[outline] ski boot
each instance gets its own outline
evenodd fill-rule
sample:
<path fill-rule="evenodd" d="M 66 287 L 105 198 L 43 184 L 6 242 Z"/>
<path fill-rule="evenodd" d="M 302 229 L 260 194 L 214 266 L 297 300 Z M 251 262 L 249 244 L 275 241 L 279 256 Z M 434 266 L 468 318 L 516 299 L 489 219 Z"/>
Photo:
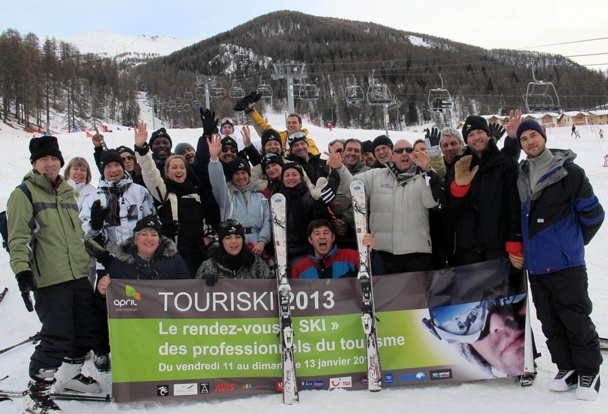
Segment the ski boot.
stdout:
<path fill-rule="evenodd" d="M 63 363 L 55 375 L 56 381 L 54 386 L 57 392 L 74 392 L 96 394 L 102 391 L 99 384 L 95 379 L 86 376 L 81 373 L 84 362 L 84 357 L 81 358 L 65 358 Z"/>

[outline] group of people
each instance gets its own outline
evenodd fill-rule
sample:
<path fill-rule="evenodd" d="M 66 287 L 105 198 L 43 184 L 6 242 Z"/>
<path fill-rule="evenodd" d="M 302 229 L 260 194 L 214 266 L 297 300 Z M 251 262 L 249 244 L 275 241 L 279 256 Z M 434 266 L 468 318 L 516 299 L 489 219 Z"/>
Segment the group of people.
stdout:
<path fill-rule="evenodd" d="M 102 135 L 94 135 L 95 160 L 102 176 L 96 188 L 91 183 L 91 168 L 83 157 L 70 160 L 63 178 L 59 173 L 64 164 L 56 137 L 44 136 L 30 140 L 32 170 L 23 178 L 32 200 L 17 188 L 8 201 L 10 262 L 27 306 L 30 292 L 35 292 L 35 308 L 42 323 L 41 341 L 31 359 L 29 392 L 25 402 L 32 412 L 61 412 L 50 396 L 51 385 L 60 390 L 100 392 L 99 383 L 81 373 L 85 357 L 93 349 L 98 370 L 110 369 L 105 295 L 112 278 L 163 279 L 200 278 L 212 287 L 220 278 L 272 278 L 273 256 L 269 196 L 280 192 L 287 200 L 287 252 L 289 276 L 295 279 L 356 277 L 359 262 L 349 186 L 354 179 L 363 183 L 368 201 L 369 231 L 362 242 L 371 251 L 373 275 L 425 271 L 507 258 L 515 269 L 526 268 L 551 355 L 559 370 L 549 389 L 561 392 L 578 383 L 577 398 L 596 399 L 601 361 L 597 334 L 591 319 L 583 248 L 598 230 L 605 215 L 582 169 L 573 163 L 574 153 L 546 149 L 546 134 L 538 122 L 522 120 L 520 111 L 511 111 L 506 129 L 477 116 L 467 117 L 461 132 L 453 128 L 431 129 L 416 143 L 381 135 L 365 143 L 353 138 L 331 142 L 325 160 L 297 114 L 288 115 L 286 131 L 277 131 L 255 110 L 256 94 L 252 92 L 239 103 L 261 137 L 261 152 L 252 145 L 250 127 L 242 126 L 243 148 L 238 148 L 232 119 L 219 120 L 211 110 L 200 111 L 204 131 L 195 148 L 186 142 L 175 146 L 164 127 L 149 134 L 144 122 L 135 127 L 133 149 L 122 145 L 114 150 L 104 149 Z M 502 150 L 496 145 L 507 131 Z M 528 158 L 517 164 L 522 149 Z M 488 338 L 501 333 L 491 329 Z"/>

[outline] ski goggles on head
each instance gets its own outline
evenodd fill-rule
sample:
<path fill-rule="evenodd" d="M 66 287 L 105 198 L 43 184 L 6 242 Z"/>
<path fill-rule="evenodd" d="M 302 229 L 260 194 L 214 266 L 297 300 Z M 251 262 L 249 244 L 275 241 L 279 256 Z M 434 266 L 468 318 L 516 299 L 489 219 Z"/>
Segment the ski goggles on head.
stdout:
<path fill-rule="evenodd" d="M 429 309 L 431 318 L 423 318 L 422 321 L 429 331 L 440 340 L 471 344 L 484 339 L 490 332 L 490 316 L 495 313 L 512 314 L 518 328 L 520 324 L 518 312 L 525 303 L 526 293 L 513 296 L 496 298 L 475 303 L 443 306 Z"/>

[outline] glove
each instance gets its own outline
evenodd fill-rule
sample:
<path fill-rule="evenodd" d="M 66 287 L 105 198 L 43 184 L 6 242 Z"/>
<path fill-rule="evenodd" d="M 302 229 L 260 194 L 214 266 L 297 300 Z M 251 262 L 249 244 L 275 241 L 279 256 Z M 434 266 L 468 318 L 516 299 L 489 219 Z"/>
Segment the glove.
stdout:
<path fill-rule="evenodd" d="M 238 112 L 245 111 L 248 109 L 249 104 L 258 102 L 261 98 L 261 94 L 255 91 L 253 91 L 248 95 L 238 100 L 234 106 L 233 105 L 233 110 Z"/>
<path fill-rule="evenodd" d="M 427 152 L 430 157 L 436 157 L 441 155 L 441 151 L 439 146 L 440 144 L 441 132 L 436 128 L 434 127 L 430 130 L 425 128 L 425 143 L 427 148 Z"/>
<path fill-rule="evenodd" d="M 93 230 L 97 231 L 102 230 L 105 219 L 110 211 L 110 207 L 103 208 L 101 205 L 101 200 L 96 200 L 92 205 L 91 210 L 90 225 Z"/>
<path fill-rule="evenodd" d="M 200 116 L 202 123 L 205 136 L 210 136 L 217 131 L 218 120 L 216 117 L 215 112 L 213 112 L 209 109 L 203 110 L 203 108 L 199 107 Z"/>
<path fill-rule="evenodd" d="M 205 274 L 204 276 L 206 283 L 206 285 L 210 287 L 214 286 L 217 282 L 219 278 L 220 277 L 216 274 Z"/>
<path fill-rule="evenodd" d="M 106 250 L 104 250 L 96 259 L 106 270 L 108 269 L 115 258 Z"/>
<path fill-rule="evenodd" d="M 16 278 L 18 282 L 18 286 L 22 296 L 25 305 L 28 311 L 31 312 L 34 310 L 33 304 L 30 293 L 36 290 L 36 286 L 33 273 L 30 269 L 17 273 Z"/>
<path fill-rule="evenodd" d="M 328 185 L 327 184 L 321 191 L 320 197 L 326 205 L 329 205 L 336 195 L 336 192 Z"/>
<path fill-rule="evenodd" d="M 505 128 L 500 125 L 501 124 L 495 123 L 490 123 L 489 125 L 490 135 L 495 138 L 496 142 L 497 142 L 501 139 L 505 132 Z"/>
<path fill-rule="evenodd" d="M 172 239 L 176 236 L 178 235 L 180 228 L 180 224 L 177 220 L 173 220 L 171 221 L 163 222 L 162 225 L 162 235 Z"/>
<path fill-rule="evenodd" d="M 321 197 L 321 193 L 329 183 L 325 177 L 320 177 L 317 181 L 314 187 L 310 189 L 311 195 L 314 200 L 319 200 Z"/>

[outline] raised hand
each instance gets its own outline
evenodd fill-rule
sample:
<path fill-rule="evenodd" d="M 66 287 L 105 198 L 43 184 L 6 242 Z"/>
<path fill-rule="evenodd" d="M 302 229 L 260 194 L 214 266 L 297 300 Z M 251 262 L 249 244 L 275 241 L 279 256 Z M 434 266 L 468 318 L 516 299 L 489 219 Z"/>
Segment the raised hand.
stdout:
<path fill-rule="evenodd" d="M 430 163 L 430 158 L 428 154 L 424 152 L 419 150 L 415 150 L 415 151 L 410 154 L 409 153 L 409 158 L 419 167 L 423 170 L 425 171 L 429 169 Z"/>
<path fill-rule="evenodd" d="M 251 146 L 251 134 L 250 129 L 248 125 L 244 125 L 241 130 L 241 133 L 243 140 L 244 145 L 247 147 Z"/>
<path fill-rule="evenodd" d="M 216 132 L 219 120 L 220 119 L 216 118 L 215 112 L 213 112 L 209 109 L 204 110 L 200 106 L 199 110 L 205 136 L 210 136 Z"/>
<path fill-rule="evenodd" d="M 472 159 L 472 155 L 468 155 L 460 158 L 456 163 L 454 167 L 455 169 L 455 181 L 457 185 L 461 187 L 469 185 L 475 176 L 479 168 L 478 164 L 471 169 L 470 168 Z"/>
<path fill-rule="evenodd" d="M 143 148 L 145 145 L 148 137 L 147 124 L 143 122 L 139 122 L 137 126 L 134 129 L 134 141 L 135 145 L 139 148 Z"/>
<path fill-rule="evenodd" d="M 331 147 L 328 147 L 328 151 L 325 151 L 324 154 L 328 157 L 326 161 L 326 164 L 333 169 L 337 169 L 341 166 L 342 162 L 341 155 L 333 150 Z"/>
<path fill-rule="evenodd" d="M 517 129 L 522 121 L 522 115 L 521 110 L 517 109 L 515 110 L 511 110 L 509 114 L 509 121 L 507 125 L 506 130 L 509 138 L 513 139 L 517 139 Z"/>
<path fill-rule="evenodd" d="M 209 146 L 210 159 L 213 161 L 217 161 L 222 148 L 221 141 L 221 136 L 218 134 L 212 134 L 211 138 L 207 138 L 208 148 Z"/>
<path fill-rule="evenodd" d="M 503 127 L 498 123 L 490 123 L 489 125 L 490 135 L 495 138 L 496 142 L 497 142 L 501 139 L 505 132 L 505 128 Z"/>
<path fill-rule="evenodd" d="M 436 157 L 441 156 L 440 144 L 441 132 L 436 128 L 434 127 L 430 130 L 425 128 L 425 143 L 427 148 L 427 152 L 430 157 Z"/>

